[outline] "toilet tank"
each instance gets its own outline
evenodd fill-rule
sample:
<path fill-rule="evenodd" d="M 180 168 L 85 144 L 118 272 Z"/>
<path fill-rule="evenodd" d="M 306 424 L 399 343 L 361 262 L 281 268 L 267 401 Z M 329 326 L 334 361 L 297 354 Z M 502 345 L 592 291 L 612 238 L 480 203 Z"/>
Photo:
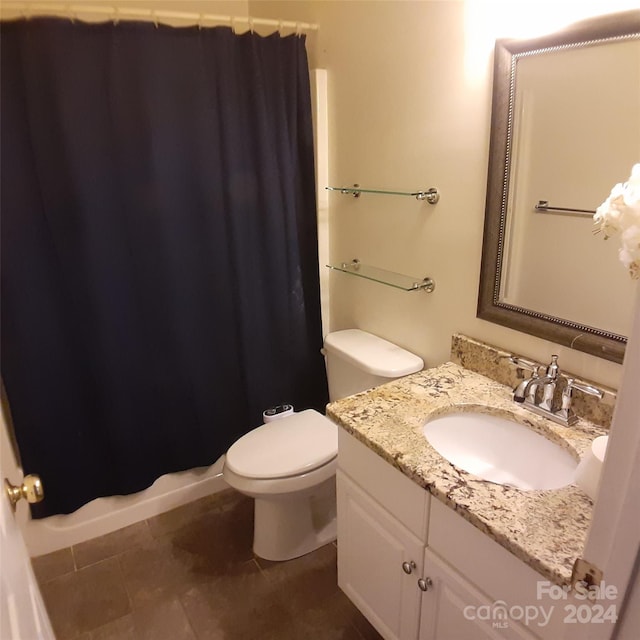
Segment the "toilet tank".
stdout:
<path fill-rule="evenodd" d="M 367 332 L 357 329 L 348 329 L 330 333 L 325 337 L 323 353 L 325 357 L 329 390 L 329 397 L 332 402 L 339 399 L 374 387 L 421 370 L 425 364 L 421 358 L 390 342 Z"/>

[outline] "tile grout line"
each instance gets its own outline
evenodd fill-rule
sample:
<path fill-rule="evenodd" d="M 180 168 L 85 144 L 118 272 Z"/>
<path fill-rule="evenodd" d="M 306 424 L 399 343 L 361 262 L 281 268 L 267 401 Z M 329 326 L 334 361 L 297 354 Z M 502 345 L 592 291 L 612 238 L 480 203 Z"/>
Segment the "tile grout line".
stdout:
<path fill-rule="evenodd" d="M 124 552 L 116 555 L 115 558 L 117 562 L 119 575 L 122 586 L 126 594 L 129 607 L 128 613 L 123 615 L 131 615 L 134 611 L 134 607 L 131 595 L 125 579 L 124 573 L 121 562 L 121 558 Z M 123 618 L 125 616 L 121 616 L 119 619 Z"/>
<path fill-rule="evenodd" d="M 195 640 L 199 640 L 199 635 L 196 631 L 191 618 L 188 613 L 184 605 L 182 600 L 184 593 L 176 594 L 175 598 L 177 601 L 183 613 Z"/>
<path fill-rule="evenodd" d="M 266 575 L 265 570 L 262 568 L 255 555 L 254 555 L 249 562 L 249 563 L 253 562 L 257 567 L 260 574 L 264 577 L 268 579 Z"/>
<path fill-rule="evenodd" d="M 76 572 L 79 570 L 77 564 L 75 552 L 74 547 L 76 545 L 72 545 L 69 547 L 73 563 L 74 568 L 74 572 Z"/>

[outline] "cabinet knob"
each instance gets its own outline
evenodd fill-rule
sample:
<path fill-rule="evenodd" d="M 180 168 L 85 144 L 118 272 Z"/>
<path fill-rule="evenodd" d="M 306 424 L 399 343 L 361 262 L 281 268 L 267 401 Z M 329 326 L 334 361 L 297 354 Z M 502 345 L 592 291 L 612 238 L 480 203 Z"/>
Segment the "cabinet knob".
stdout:
<path fill-rule="evenodd" d="M 417 564 L 413 561 L 408 562 L 406 561 L 402 563 L 402 567 L 403 571 L 407 574 L 411 574 L 414 568 L 415 569 Z"/>
<path fill-rule="evenodd" d="M 419 588 L 423 591 L 426 591 L 433 586 L 433 582 L 431 578 L 429 577 L 425 577 L 427 578 L 421 578 L 418 580 L 418 584 Z"/>

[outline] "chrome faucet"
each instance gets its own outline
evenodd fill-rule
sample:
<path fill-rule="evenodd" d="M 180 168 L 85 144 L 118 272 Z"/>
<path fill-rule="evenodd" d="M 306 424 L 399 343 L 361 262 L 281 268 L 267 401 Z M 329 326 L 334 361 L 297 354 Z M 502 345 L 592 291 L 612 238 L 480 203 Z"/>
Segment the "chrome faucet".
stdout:
<path fill-rule="evenodd" d="M 544 365 L 515 356 L 508 358 L 519 370 L 528 370 L 532 372 L 530 378 L 522 380 L 514 390 L 513 395 L 514 401 L 520 403 L 529 410 L 564 425 L 572 425 L 578 420 L 571 407 L 573 390 L 577 390 L 587 394 L 603 398 L 603 392 L 595 387 L 578 382 L 573 378 L 566 377 L 561 374 L 558 364 L 558 355 L 552 355 L 550 364 L 546 367 L 544 376 L 540 376 L 539 371 Z M 560 408 L 554 410 L 554 402 L 560 377 L 568 380 L 562 392 Z M 542 387 L 542 397 L 538 402 L 537 391 Z"/>

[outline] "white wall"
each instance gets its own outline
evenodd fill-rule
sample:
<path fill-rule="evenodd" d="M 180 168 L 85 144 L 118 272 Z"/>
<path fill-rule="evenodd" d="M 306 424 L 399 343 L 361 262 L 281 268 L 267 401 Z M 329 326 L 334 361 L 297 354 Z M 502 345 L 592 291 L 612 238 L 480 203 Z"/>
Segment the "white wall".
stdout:
<path fill-rule="evenodd" d="M 506 3 L 466 1 L 249 1 L 250 14 L 318 22 L 320 31 L 309 39 L 312 64 L 328 69 L 329 121 L 329 182 L 334 186 L 348 186 L 355 182 L 365 187 L 407 190 L 438 186 L 442 200 L 434 207 L 408 198 L 364 195 L 358 200 L 334 193 L 330 197 L 331 254 L 333 262 L 359 258 L 362 262 L 411 275 L 434 277 L 437 287 L 434 294 L 406 293 L 338 273 L 331 277 L 331 329 L 359 327 L 378 334 L 421 355 L 429 366 L 448 360 L 451 334 L 461 332 L 544 361 L 557 352 L 563 368 L 584 377 L 617 387 L 622 367 L 476 318 L 490 124 L 492 47 L 494 38 L 518 35 L 534 36 L 576 20 L 626 7 L 612 1 L 536 3 L 534 13 L 525 12 L 522 3 Z M 535 26 L 534 17 L 542 18 L 546 29 Z"/>

